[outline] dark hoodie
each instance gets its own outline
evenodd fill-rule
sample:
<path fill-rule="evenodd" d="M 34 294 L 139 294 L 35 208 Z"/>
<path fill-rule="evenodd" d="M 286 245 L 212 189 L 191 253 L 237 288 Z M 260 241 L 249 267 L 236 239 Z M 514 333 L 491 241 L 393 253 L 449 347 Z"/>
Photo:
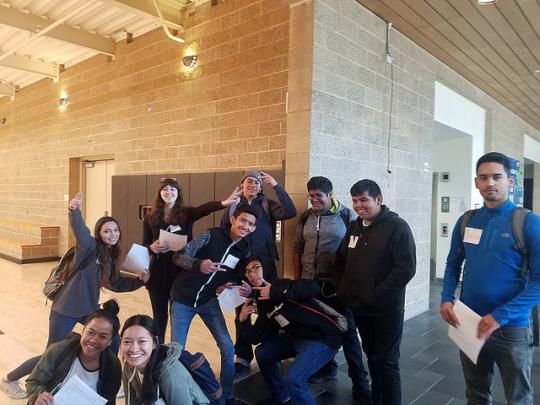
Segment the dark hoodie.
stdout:
<path fill-rule="evenodd" d="M 357 315 L 381 315 L 404 310 L 405 288 L 416 272 L 416 249 L 412 233 L 407 223 L 383 204 L 380 213 L 369 226 L 364 226 L 360 218 L 350 224 L 337 253 L 338 260 L 342 265 L 343 272 L 338 277 L 338 298 Z"/>

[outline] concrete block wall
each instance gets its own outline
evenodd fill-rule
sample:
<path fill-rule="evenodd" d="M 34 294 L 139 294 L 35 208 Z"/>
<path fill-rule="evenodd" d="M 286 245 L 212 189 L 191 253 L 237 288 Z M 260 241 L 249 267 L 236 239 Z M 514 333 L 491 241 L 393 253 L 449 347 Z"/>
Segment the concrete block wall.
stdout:
<path fill-rule="evenodd" d="M 287 125 L 285 107 L 288 75 L 289 7 L 285 0 L 229 0 L 212 7 L 207 3 L 199 8 L 186 22 L 187 29 L 182 34 L 187 46 L 195 45 L 199 50 L 196 68 L 190 73 L 181 66 L 182 46 L 166 38 L 162 30 L 157 29 L 135 39 L 130 43 L 117 43 L 116 58 L 109 62 L 105 56 L 98 56 L 69 68 L 61 74 L 58 84 L 45 79 L 18 92 L 14 103 L 4 99 L 0 102 L 0 117 L 7 119 L 7 124 L 0 126 L 0 181 L 3 186 L 0 195 L 0 217 L 62 226 L 62 241 L 67 241 L 67 216 L 64 195 L 68 193 L 70 158 L 113 154 L 117 175 L 127 174 L 233 170 L 249 167 L 280 168 L 285 155 Z M 58 96 L 63 89 L 68 93 L 69 103 L 65 112 L 58 111 Z"/>

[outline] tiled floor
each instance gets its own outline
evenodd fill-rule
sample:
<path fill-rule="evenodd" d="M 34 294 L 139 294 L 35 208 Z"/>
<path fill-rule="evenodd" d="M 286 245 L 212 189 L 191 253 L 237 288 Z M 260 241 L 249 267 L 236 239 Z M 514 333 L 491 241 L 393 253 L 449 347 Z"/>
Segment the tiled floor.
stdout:
<path fill-rule="evenodd" d="M 457 349 L 447 336 L 447 326 L 441 319 L 438 312 L 440 285 L 436 283 L 431 287 L 431 299 L 429 311 L 405 322 L 401 352 L 401 368 L 403 404 L 427 405 L 450 404 L 454 405 L 465 404 L 465 388 Z M 330 381 L 311 387 L 318 405 L 338 405 L 355 404 L 351 397 L 351 384 L 347 374 L 347 367 L 341 351 L 336 358 L 341 363 L 338 380 Z M 235 396 L 249 404 L 270 396 L 261 375 L 257 373 L 235 384 Z M 534 356 L 533 373 L 533 387 L 538 387 L 533 402 L 540 404 L 540 355 L 537 351 Z M 497 375 L 494 388 L 494 404 L 506 404 L 500 380 Z"/>

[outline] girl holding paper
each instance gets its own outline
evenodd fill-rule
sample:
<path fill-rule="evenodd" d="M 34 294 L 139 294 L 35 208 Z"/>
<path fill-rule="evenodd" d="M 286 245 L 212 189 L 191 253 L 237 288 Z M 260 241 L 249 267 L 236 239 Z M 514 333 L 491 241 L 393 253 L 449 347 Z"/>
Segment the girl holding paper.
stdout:
<path fill-rule="evenodd" d="M 80 210 L 83 195 L 79 192 L 68 204 L 70 224 L 76 239 L 75 256 L 63 286 L 58 293 L 51 308 L 49 320 L 49 335 L 47 346 L 64 339 L 72 330 L 77 323 L 85 323 L 88 315 L 100 308 L 98 303 L 101 289 L 106 288 L 116 292 L 122 292 L 133 291 L 139 288 L 147 281 L 149 276 L 148 272 L 144 272 L 138 275 L 139 278 L 124 277 L 120 276 L 118 259 L 120 255 L 119 241 L 121 236 L 118 224 L 113 217 L 101 217 L 95 224 L 95 238 L 91 236 L 90 231 L 84 222 Z M 25 362 L 2 379 L 2 388 L 11 398 L 20 399 L 27 397 L 25 391 L 20 387 L 18 380 L 31 372 L 39 360 L 40 356 L 36 356 Z M 119 338 L 115 335 L 113 345 L 114 352 L 118 351 Z"/>
<path fill-rule="evenodd" d="M 236 188 L 228 198 L 222 201 L 214 201 L 203 204 L 197 207 L 184 206 L 181 188 L 176 179 L 171 177 L 161 179 L 158 189 L 154 197 L 151 209 L 145 218 L 143 224 L 143 245 L 147 247 L 151 255 L 150 276 L 147 286 L 152 307 L 153 317 L 158 326 L 160 342 L 164 342 L 165 331 L 167 326 L 170 301 L 170 290 L 179 269 L 172 261 L 172 256 L 174 252 L 170 250 L 168 245 L 160 242 L 159 236 L 161 229 L 179 235 L 185 235 L 188 243 L 192 238 L 192 231 L 194 222 L 211 213 L 239 202 L 240 188 Z"/>
<path fill-rule="evenodd" d="M 27 405 L 52 405 L 56 392 L 74 376 L 80 378 L 88 387 L 107 400 L 106 405 L 114 405 L 121 380 L 121 366 L 117 356 L 107 348 L 111 345 L 113 336 L 117 335 L 120 326 L 118 317 L 119 307 L 115 300 L 109 300 L 103 304 L 103 308 L 89 315 L 81 335 L 72 332 L 66 339 L 52 345 L 47 349 L 26 381 L 26 385 L 29 399 Z"/>
<path fill-rule="evenodd" d="M 209 404 L 209 400 L 194 380 L 190 373 L 179 360 L 181 353 L 181 346 L 175 343 L 165 345 L 158 343 L 158 327 L 154 320 L 146 315 L 134 315 L 126 320 L 121 333 L 121 351 L 124 362 L 122 374 L 126 405 L 161 404 L 176 405 Z"/>

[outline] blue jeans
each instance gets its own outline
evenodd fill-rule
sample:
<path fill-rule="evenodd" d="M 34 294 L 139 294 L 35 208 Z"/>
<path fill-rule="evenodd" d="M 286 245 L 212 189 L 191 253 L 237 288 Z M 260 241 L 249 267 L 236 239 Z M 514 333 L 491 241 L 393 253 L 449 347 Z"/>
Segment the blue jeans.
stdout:
<path fill-rule="evenodd" d="M 225 398 L 228 399 L 233 397 L 234 359 L 234 348 L 232 340 L 228 332 L 226 324 L 218 302 L 217 298 L 213 298 L 205 304 L 195 307 L 185 305 L 173 300 L 171 304 L 171 336 L 173 341 L 178 343 L 185 347 L 188 333 L 190 325 L 194 316 L 198 314 L 212 334 L 220 350 L 221 358 L 221 367 L 220 380 L 223 390 Z"/>
<path fill-rule="evenodd" d="M 402 311 L 385 315 L 372 316 L 364 315 L 355 315 L 355 319 L 362 341 L 362 346 L 368 360 L 368 365 L 372 383 L 371 387 L 373 402 L 374 405 L 401 405 L 401 389 L 399 364 L 400 350 L 400 346 L 403 329 L 404 314 Z"/>
<path fill-rule="evenodd" d="M 268 385 L 273 399 L 278 402 L 284 402 L 291 397 L 295 405 L 314 405 L 315 403 L 307 381 L 310 376 L 336 355 L 338 349 L 333 349 L 321 342 L 315 340 L 297 339 L 286 334 L 274 335 L 255 348 L 255 354 L 261 373 Z M 289 366 L 284 383 L 281 373 L 281 360 L 293 357 L 296 359 Z"/>
<path fill-rule="evenodd" d="M 85 324 L 86 320 L 86 316 L 79 318 L 74 318 L 63 315 L 51 310 L 49 320 L 49 335 L 46 347 L 47 348 L 52 344 L 65 339 L 69 334 L 77 323 Z M 30 374 L 41 358 L 41 354 L 40 356 L 35 356 L 27 360 L 14 370 L 7 374 L 7 379 L 10 381 L 16 381 Z M 115 353 L 118 353 L 120 340 L 118 334 L 113 337 L 113 340 L 109 349 Z"/>
<path fill-rule="evenodd" d="M 494 374 L 494 363 L 499 368 L 507 402 L 513 405 L 526 405 L 533 404 L 533 390 L 530 382 L 533 351 L 531 344 L 531 335 L 529 327 L 518 327 L 504 326 L 497 330 L 488 338 L 479 355 L 476 366 L 464 353 L 460 352 L 462 367 L 466 383 L 466 395 L 468 403 L 473 405 L 482 404 L 492 404 L 492 389 Z"/>

